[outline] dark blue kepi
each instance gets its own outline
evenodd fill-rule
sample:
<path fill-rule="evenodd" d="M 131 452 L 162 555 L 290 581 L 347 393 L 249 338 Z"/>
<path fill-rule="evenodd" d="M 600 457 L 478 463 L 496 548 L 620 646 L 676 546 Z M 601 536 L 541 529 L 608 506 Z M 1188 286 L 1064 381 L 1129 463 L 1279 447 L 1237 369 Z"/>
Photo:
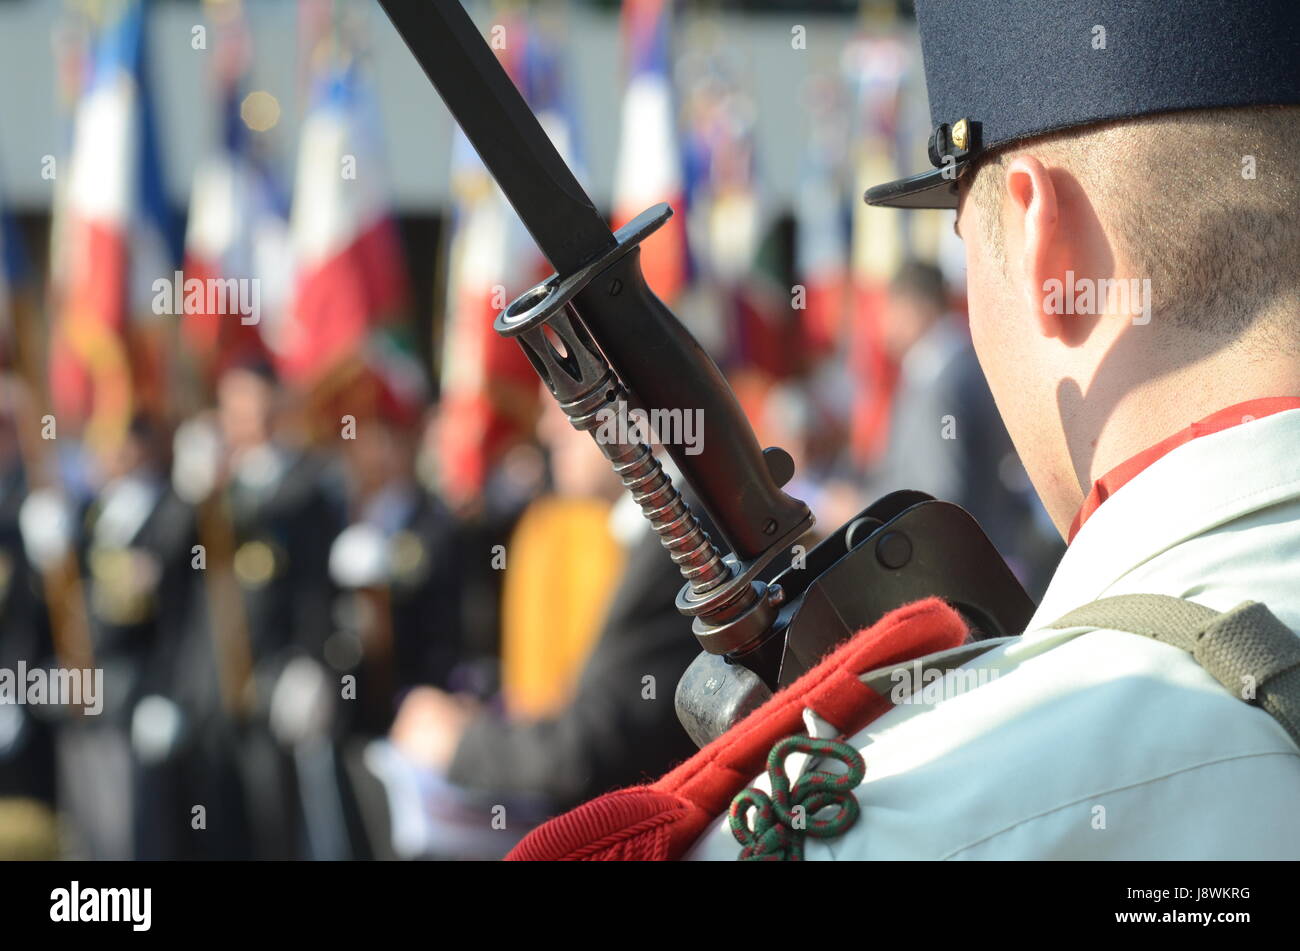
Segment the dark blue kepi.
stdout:
<path fill-rule="evenodd" d="M 1137 116 L 1190 109 L 1300 104 L 1300 0 L 916 0 L 933 131 L 928 148 L 933 170 L 870 188 L 865 197 L 868 204 L 909 208 L 956 208 L 958 199 L 957 179 L 983 154 L 1014 141 L 1057 130 Z"/>

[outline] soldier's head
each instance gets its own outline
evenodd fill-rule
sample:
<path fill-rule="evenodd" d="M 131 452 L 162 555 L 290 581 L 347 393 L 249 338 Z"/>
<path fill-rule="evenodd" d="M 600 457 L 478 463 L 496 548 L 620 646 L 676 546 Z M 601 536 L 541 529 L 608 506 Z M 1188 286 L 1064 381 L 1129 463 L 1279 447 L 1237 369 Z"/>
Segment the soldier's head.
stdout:
<path fill-rule="evenodd" d="M 1140 397 L 1145 381 L 1182 374 L 1190 388 L 1203 385 L 1194 370 L 1210 361 L 1267 376 L 1269 364 L 1300 363 L 1300 170 L 1293 151 L 1300 140 L 1300 107 L 1258 107 L 1178 113 L 1123 121 L 1040 137 L 998 151 L 964 177 L 956 225 L 965 243 L 971 332 L 977 353 L 1005 421 L 1031 472 L 1079 469 L 1082 460 L 1069 444 L 1067 415 L 1095 417 L 1087 429 L 1097 439 L 1118 400 Z M 1076 471 L 1076 480 L 1085 485 L 1102 473 Z M 1225 393 L 1222 406 L 1241 401 Z"/>
<path fill-rule="evenodd" d="M 223 373 L 217 384 L 218 415 L 223 437 L 229 447 L 236 452 L 263 444 L 270 440 L 278 392 L 275 376 L 268 364 L 249 362 L 232 366 Z"/>
<path fill-rule="evenodd" d="M 909 260 L 900 267 L 890 282 L 886 314 L 883 324 L 884 346 L 892 359 L 901 360 L 906 354 L 944 314 L 948 307 L 947 288 L 943 274 L 935 265 L 917 260 Z"/>
<path fill-rule="evenodd" d="M 957 209 L 955 225 L 965 244 L 971 335 L 997 404 L 1037 490 L 1059 527 L 1067 525 L 1091 482 L 1116 463 L 1203 416 L 1246 399 L 1300 392 L 1300 168 L 1294 157 L 1300 137 L 1300 72 L 1294 65 L 1300 6 L 1283 0 L 1186 0 L 1179 4 L 1084 0 L 1047 4 L 1021 0 L 917 0 L 934 132 L 929 146 L 934 171 L 870 189 L 868 202 L 903 207 Z"/>
<path fill-rule="evenodd" d="M 356 421 L 355 430 L 349 438 L 342 441 L 344 457 L 354 488 L 364 498 L 396 483 L 412 481 L 415 477 L 416 457 L 428 394 L 419 365 L 412 361 L 410 366 L 402 366 L 402 374 L 383 366 L 367 366 L 331 406 L 330 420 L 352 416 Z"/>

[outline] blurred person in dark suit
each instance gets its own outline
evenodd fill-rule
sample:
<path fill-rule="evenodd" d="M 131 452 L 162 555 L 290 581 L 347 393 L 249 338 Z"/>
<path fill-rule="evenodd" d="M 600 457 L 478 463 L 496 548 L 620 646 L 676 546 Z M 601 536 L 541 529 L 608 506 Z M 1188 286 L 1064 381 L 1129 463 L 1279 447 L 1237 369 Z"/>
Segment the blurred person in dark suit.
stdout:
<path fill-rule="evenodd" d="M 179 635 L 189 610 L 194 578 L 190 557 L 194 538 L 193 512 L 170 488 L 163 434 L 153 421 L 143 417 L 136 419 L 124 445 L 114 452 L 104 468 L 104 486 L 87 514 L 87 591 L 99 665 L 105 666 L 106 702 L 123 702 L 123 713 L 129 712 L 129 734 L 132 759 L 133 855 L 142 859 L 171 858 L 177 853 L 177 831 L 188 819 L 188 809 L 176 799 L 175 754 L 183 725 L 179 712 L 166 696 Z"/>
<path fill-rule="evenodd" d="M 331 576 L 338 587 L 345 625 L 326 645 L 327 661 L 340 673 L 359 673 L 357 712 L 349 718 L 356 729 L 377 735 L 387 731 L 395 712 L 395 697 L 418 683 L 447 686 L 462 649 L 461 608 L 462 556 L 458 549 L 458 521 L 447 506 L 416 479 L 415 459 L 426 392 L 418 365 L 405 374 L 380 364 L 365 367 L 340 404 L 355 409 L 356 436 L 341 443 L 349 495 L 349 524 L 332 543 L 329 559 Z"/>
<path fill-rule="evenodd" d="M 950 309 L 949 292 L 942 272 L 932 264 L 914 260 L 904 263 L 891 281 L 883 329 L 886 352 L 901 368 L 894 399 L 887 450 L 878 466 L 867 477 L 869 501 L 900 489 L 916 489 L 961 506 L 972 514 L 1034 595 L 1040 593 L 1064 549 L 1048 522 L 1020 463 L 988 389 L 966 329 Z"/>
<path fill-rule="evenodd" d="M 441 400 L 426 413 L 415 463 L 418 481 L 430 496 L 439 500 L 455 522 L 455 547 L 461 552 L 459 592 L 456 606 L 461 641 L 455 666 L 450 675 L 449 688 L 485 699 L 500 690 L 503 571 L 493 565 L 492 553 L 508 545 L 522 514 L 545 488 L 545 461 L 536 443 L 517 437 L 505 444 L 483 447 L 483 455 L 489 458 L 482 484 L 472 492 L 457 484 L 448 471 L 448 458 L 458 454 L 457 407 Z"/>
<path fill-rule="evenodd" d="M 457 666 L 465 654 L 464 601 L 467 570 L 463 548 L 463 523 L 432 489 L 420 482 L 416 462 L 427 401 L 427 387 L 421 366 L 402 350 L 378 346 L 353 372 L 323 415 L 336 420 L 350 415 L 356 426 L 340 444 L 348 492 L 349 523 L 333 542 L 329 556 L 330 573 L 338 588 L 336 628 L 325 646 L 326 665 L 346 682 L 334 730 L 347 780 L 348 806 L 354 810 L 363 854 L 380 858 L 391 857 L 383 790 L 364 763 L 367 742 L 388 732 L 402 695 L 416 685 L 429 684 L 449 689 Z"/>

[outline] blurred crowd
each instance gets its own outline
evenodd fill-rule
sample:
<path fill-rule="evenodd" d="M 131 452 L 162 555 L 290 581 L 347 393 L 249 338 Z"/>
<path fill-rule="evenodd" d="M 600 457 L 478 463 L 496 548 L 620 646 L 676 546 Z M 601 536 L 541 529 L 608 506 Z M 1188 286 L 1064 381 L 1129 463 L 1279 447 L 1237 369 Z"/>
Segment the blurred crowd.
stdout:
<path fill-rule="evenodd" d="M 120 858 L 497 858 L 542 819 L 609 789 L 654 777 L 693 752 L 672 708 L 676 682 L 699 648 L 673 605 L 681 577 L 588 437 L 570 427 L 515 344 L 491 332 L 492 314 L 549 271 L 461 136 L 451 141 L 454 202 L 438 252 L 436 302 L 413 300 L 410 261 L 379 175 L 348 176 L 349 163 L 383 162 L 374 128 L 385 112 L 366 86 L 365 36 L 377 13 L 350 3 L 303 2 L 302 32 L 314 90 L 291 186 L 283 188 L 258 151 L 259 98 L 246 87 L 251 48 L 239 2 L 204 4 L 214 46 L 213 90 L 225 119 L 196 178 L 183 229 L 155 195 L 164 133 L 149 121 L 146 1 L 73 5 L 59 38 L 72 170 L 54 195 L 47 251 L 36 255 L 14 227 L 5 229 L 3 374 L 0 378 L 0 667 L 102 669 L 102 709 L 0 703 L 0 856 Z M 668 0 L 628 0 L 622 7 L 624 115 L 613 224 L 665 199 L 681 212 L 644 249 L 646 276 L 723 367 L 763 445 L 785 447 L 797 465 L 787 492 L 809 502 L 825 535 L 895 488 L 921 489 L 973 512 L 1031 593 L 1039 593 L 1062 549 L 1017 461 L 970 348 L 950 213 L 879 217 L 860 203 L 858 183 L 915 163 L 897 147 L 910 123 L 925 123 L 914 44 L 906 20 L 845 22 L 860 34 L 809 88 L 807 162 L 796 208 L 774 213 L 755 189 L 754 104 L 716 37 L 690 35 Z M 532 5 L 480 9 L 510 26 L 502 61 L 571 161 L 561 41 Z M 256 281 L 256 298 L 209 295 L 225 279 Z M 421 307 L 434 311 L 432 344 L 416 342 Z"/>

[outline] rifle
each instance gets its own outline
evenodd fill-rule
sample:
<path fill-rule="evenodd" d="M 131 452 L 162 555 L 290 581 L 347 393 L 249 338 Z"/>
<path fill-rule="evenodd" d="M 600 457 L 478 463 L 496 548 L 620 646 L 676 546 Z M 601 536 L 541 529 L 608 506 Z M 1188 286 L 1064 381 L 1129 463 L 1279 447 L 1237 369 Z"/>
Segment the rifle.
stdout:
<path fill-rule="evenodd" d="M 685 730 L 702 747 L 818 662 L 833 647 L 899 605 L 936 594 L 963 613 L 980 639 L 1021 632 L 1035 606 L 973 518 L 958 506 L 912 490 L 888 494 L 799 558 L 791 548 L 815 523 L 808 505 L 781 490 L 795 474 L 791 456 L 780 448 L 761 448 L 726 379 L 695 339 L 645 284 L 638 246 L 673 214 L 667 203 L 655 205 L 612 234 L 458 0 L 378 0 L 556 273 L 516 298 L 495 320 L 495 331 L 516 340 L 575 428 L 591 433 L 684 576 L 676 602 L 703 650 L 679 680 L 674 703 Z M 704 426 L 700 452 L 673 443 L 664 447 L 717 530 L 720 545 L 704 531 L 635 423 L 651 410 L 672 415 L 698 412 Z"/>

